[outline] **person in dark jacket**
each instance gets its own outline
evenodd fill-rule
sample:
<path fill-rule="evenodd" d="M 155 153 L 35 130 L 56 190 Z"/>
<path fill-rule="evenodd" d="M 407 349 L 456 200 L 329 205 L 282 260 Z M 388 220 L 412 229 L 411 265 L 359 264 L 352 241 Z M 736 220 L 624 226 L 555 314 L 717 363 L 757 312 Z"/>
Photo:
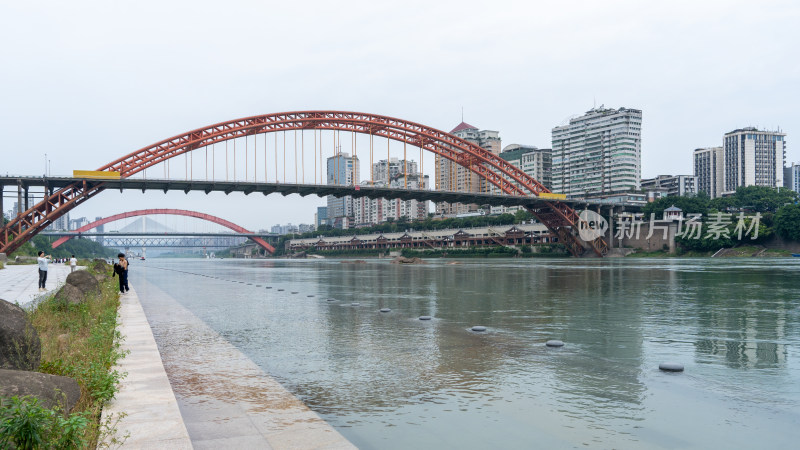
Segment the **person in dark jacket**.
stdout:
<path fill-rule="evenodd" d="M 128 262 L 123 253 L 118 254 L 119 261 L 114 263 L 112 277 L 118 274 L 119 278 L 119 285 L 120 293 L 123 294 L 129 291 L 128 280 Z"/>

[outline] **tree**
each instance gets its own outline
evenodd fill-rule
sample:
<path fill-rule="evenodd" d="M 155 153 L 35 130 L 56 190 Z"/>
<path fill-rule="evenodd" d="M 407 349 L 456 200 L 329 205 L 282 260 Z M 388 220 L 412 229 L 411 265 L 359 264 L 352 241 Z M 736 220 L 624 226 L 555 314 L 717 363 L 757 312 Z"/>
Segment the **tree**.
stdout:
<path fill-rule="evenodd" d="M 528 210 L 522 209 L 516 212 L 514 216 L 515 218 L 515 223 L 519 224 L 530 220 L 534 217 L 533 216 Z"/>
<path fill-rule="evenodd" d="M 796 204 L 780 207 L 774 217 L 774 226 L 777 233 L 784 238 L 796 241 L 800 241 L 800 205 Z"/>
<path fill-rule="evenodd" d="M 703 193 L 699 193 L 698 195 L 690 197 L 686 196 L 672 196 L 659 199 L 644 206 L 642 212 L 645 218 L 649 219 L 651 213 L 654 213 L 657 219 L 663 219 L 663 210 L 674 205 L 675 206 L 682 209 L 684 215 L 697 213 L 702 214 L 706 214 L 709 206 L 709 197 Z"/>

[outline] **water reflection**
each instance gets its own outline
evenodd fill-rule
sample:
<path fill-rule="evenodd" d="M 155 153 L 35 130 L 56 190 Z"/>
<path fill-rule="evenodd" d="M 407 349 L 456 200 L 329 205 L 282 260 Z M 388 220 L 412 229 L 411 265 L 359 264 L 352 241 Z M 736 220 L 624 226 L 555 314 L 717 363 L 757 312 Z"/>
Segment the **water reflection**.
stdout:
<path fill-rule="evenodd" d="M 796 420 L 800 397 L 796 389 L 783 393 L 781 385 L 800 385 L 799 369 L 791 364 L 790 347 L 800 342 L 795 282 L 800 266 L 792 263 L 778 268 L 760 261 L 669 260 L 479 260 L 450 266 L 436 260 L 422 266 L 398 266 L 375 260 L 365 264 L 342 264 L 337 261 L 231 261 L 196 264 L 190 274 L 173 272 L 168 261 L 146 276 L 193 311 L 318 412 L 360 446 L 399 447 L 420 444 L 408 432 L 447 436 L 446 444 L 491 442 L 493 433 L 511 448 L 545 434 L 553 445 L 639 446 L 669 436 L 715 436 L 734 437 L 733 420 L 712 423 L 700 411 L 710 407 L 734 408 L 740 415 L 757 414 L 764 402 L 796 410 L 787 417 Z M 689 429 L 670 429 L 651 405 L 665 402 L 664 381 L 704 393 L 696 412 L 681 411 Z M 668 358 L 690 366 L 683 378 L 666 378 L 654 368 Z M 555 337 L 568 343 L 563 349 L 547 349 L 542 343 Z M 199 295 L 185 295 L 186 282 L 203 287 Z M 470 332 L 472 325 L 486 325 L 487 333 Z M 430 323 L 416 320 L 421 314 L 435 317 Z M 763 399 L 765 390 L 781 400 Z M 378 313 L 383 306 L 393 309 L 389 314 Z M 275 289 L 254 288 L 255 283 Z M 757 371 L 743 377 L 742 371 Z"/>

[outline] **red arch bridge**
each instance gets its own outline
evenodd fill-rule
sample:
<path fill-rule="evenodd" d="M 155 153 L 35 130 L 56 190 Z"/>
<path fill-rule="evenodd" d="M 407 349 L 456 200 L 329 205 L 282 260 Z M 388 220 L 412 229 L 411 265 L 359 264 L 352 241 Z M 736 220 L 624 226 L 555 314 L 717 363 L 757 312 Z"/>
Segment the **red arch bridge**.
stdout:
<path fill-rule="evenodd" d="M 62 236 L 53 242 L 52 247 L 56 248 L 74 237 L 79 237 L 90 231 L 108 223 L 133 217 L 153 215 L 172 215 L 196 218 L 220 225 L 231 230 L 237 234 L 215 234 L 215 237 L 247 237 L 270 253 L 274 253 L 274 247 L 264 240 L 264 238 L 238 225 L 224 219 L 208 214 L 192 211 L 177 209 L 145 209 L 116 214 L 87 224 L 73 231 L 64 233 L 45 233 L 51 235 L 56 234 Z M 137 233 L 135 237 L 130 237 L 122 241 L 120 235 L 112 233 L 92 233 L 91 236 L 112 236 L 118 243 L 125 247 L 146 245 L 148 241 L 152 245 L 168 247 L 208 246 L 209 241 L 201 238 L 212 237 L 207 233 L 196 236 L 187 236 L 187 233 L 176 233 L 184 239 L 165 235 L 165 233 Z"/>
<path fill-rule="evenodd" d="M 367 196 L 371 198 L 405 198 L 466 203 L 484 199 L 486 204 L 523 206 L 548 228 L 574 256 L 590 253 L 602 256 L 609 250 L 602 237 L 586 242 L 578 234 L 581 218 L 568 202 L 543 198 L 551 192 L 539 182 L 505 160 L 475 144 L 446 132 L 410 121 L 367 113 L 332 111 L 301 111 L 260 115 L 219 123 L 176 135 L 140 149 L 101 166 L 97 170 L 119 173 L 119 180 L 75 179 L 43 179 L 44 188 L 41 201 L 29 206 L 27 194 L 22 210 L 0 229 L 0 252 L 10 253 L 68 212 L 108 188 L 172 189 L 214 191 L 272 192 L 343 196 Z M 379 151 L 373 138 L 385 138 L 387 165 L 391 143 L 402 145 L 403 161 L 407 161 L 407 145 L 420 150 L 420 175 L 424 170 L 424 154 L 433 154 L 441 161 L 450 161 L 461 170 L 452 176 L 461 178 L 474 174 L 498 195 L 408 189 L 407 181 L 402 190 L 374 186 L 373 156 Z M 323 146 L 327 146 L 332 155 L 341 155 L 343 145 L 349 142 L 353 157 L 357 158 L 359 138 L 368 138 L 371 174 L 371 186 L 356 186 L 359 180 L 329 178 L 323 181 Z M 208 162 L 206 162 L 206 182 L 194 178 L 194 158 L 212 153 L 212 178 L 216 179 L 216 151 L 222 151 L 222 143 L 225 149 L 225 182 L 208 182 Z M 314 183 L 306 183 L 306 135 L 313 132 L 313 148 L 307 151 L 314 163 Z M 244 152 L 244 180 L 237 179 L 237 141 L 240 155 Z M 151 180 L 146 171 L 157 166 L 165 172 L 162 180 Z M 0 184 L 16 183 L 26 192 L 29 181 L 3 179 Z M 291 155 L 287 156 L 287 131 L 294 144 L 294 165 Z M 267 155 L 268 137 L 274 138 L 274 160 Z M 231 150 L 233 154 L 233 182 L 229 178 L 228 155 Z M 185 175 L 183 180 L 171 176 L 172 171 L 183 166 Z M 264 183 L 257 182 L 257 172 L 263 162 Z M 287 164 L 294 169 L 294 183 L 288 181 Z M 268 164 L 272 166 L 274 184 L 267 181 Z M 259 136 L 264 149 L 263 159 L 258 161 Z M 279 134 L 283 145 L 282 153 L 279 147 Z M 333 173 L 342 173 L 338 165 Z M 19 205 L 23 204 L 23 197 L 19 194 Z M 319 183 L 316 175 L 319 163 Z M 332 158 L 338 164 L 341 158 Z"/>

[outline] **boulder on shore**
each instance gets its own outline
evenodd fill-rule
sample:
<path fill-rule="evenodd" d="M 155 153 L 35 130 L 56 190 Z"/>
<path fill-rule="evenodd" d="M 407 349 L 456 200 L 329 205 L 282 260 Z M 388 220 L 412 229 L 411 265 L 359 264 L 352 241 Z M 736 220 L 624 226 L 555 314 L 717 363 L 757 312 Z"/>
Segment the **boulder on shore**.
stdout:
<path fill-rule="evenodd" d="M 81 292 L 85 294 L 92 294 L 96 295 L 100 293 L 100 286 L 96 278 L 88 272 L 84 270 L 78 270 L 69 274 L 66 279 L 66 283 L 80 289 Z"/>
<path fill-rule="evenodd" d="M 67 414 L 73 409 L 80 399 L 81 393 L 79 384 L 72 378 L 28 371 L 0 369 L 0 398 L 31 396 L 36 397 L 43 406 L 52 409 L 58 409 Z"/>
<path fill-rule="evenodd" d="M 38 369 L 41 356 L 41 343 L 37 332 L 31 323 L 25 311 L 18 306 L 4 300 L 0 299 L 0 368 L 5 369 L 34 370 Z"/>
<path fill-rule="evenodd" d="M 416 257 L 412 258 L 408 258 L 400 256 L 396 258 L 395 258 L 390 262 L 393 264 L 425 264 L 425 262 L 421 259 Z"/>
<path fill-rule="evenodd" d="M 110 267 L 105 260 L 99 259 L 94 259 L 89 263 L 88 268 L 94 272 L 98 274 L 102 274 L 107 275 L 110 271 Z"/>
<path fill-rule="evenodd" d="M 58 302 L 65 304 L 80 304 L 86 302 L 86 295 L 77 287 L 71 284 L 66 284 L 60 288 L 54 297 Z"/>

